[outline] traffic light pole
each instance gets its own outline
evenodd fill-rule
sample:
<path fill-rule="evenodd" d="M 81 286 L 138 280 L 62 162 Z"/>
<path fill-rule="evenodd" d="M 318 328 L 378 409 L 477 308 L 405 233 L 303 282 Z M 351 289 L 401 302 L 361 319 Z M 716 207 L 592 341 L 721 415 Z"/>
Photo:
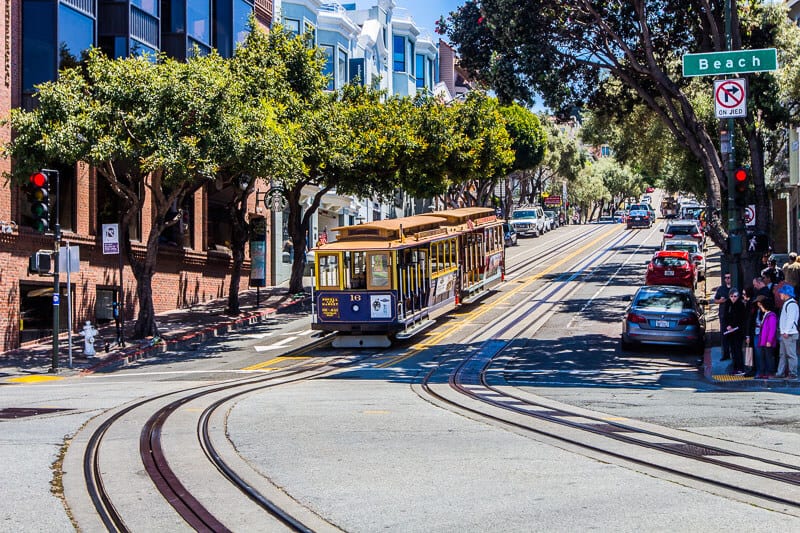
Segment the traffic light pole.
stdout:
<path fill-rule="evenodd" d="M 56 170 L 44 170 L 42 171 L 55 176 L 55 213 L 54 236 L 54 281 L 53 304 L 53 331 L 51 373 L 58 373 L 60 317 L 60 304 L 59 255 L 61 236 L 59 217 L 59 172 Z"/>

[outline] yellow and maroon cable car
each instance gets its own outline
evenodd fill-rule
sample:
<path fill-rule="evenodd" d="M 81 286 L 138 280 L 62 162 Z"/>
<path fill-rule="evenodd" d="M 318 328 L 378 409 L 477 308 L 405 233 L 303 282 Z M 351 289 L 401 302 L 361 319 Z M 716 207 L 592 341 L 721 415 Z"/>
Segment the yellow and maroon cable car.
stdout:
<path fill-rule="evenodd" d="M 313 329 L 338 332 L 334 347 L 385 347 L 391 344 L 390 337 L 407 338 L 433 324 L 434 317 L 460 304 L 471 302 L 487 293 L 489 289 L 502 281 L 504 262 L 504 242 L 502 226 L 493 209 L 472 207 L 449 210 L 408 217 L 335 228 L 337 239 L 314 248 L 316 264 Z"/>

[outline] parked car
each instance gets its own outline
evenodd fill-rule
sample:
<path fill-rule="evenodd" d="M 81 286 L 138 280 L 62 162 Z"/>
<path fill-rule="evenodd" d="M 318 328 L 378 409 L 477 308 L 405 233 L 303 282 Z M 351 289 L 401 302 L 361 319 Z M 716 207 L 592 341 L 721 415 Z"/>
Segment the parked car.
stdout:
<path fill-rule="evenodd" d="M 649 228 L 653 225 L 653 220 L 650 215 L 649 211 L 641 209 L 632 209 L 627 218 L 627 229 L 638 228 Z"/>
<path fill-rule="evenodd" d="M 697 273 L 698 280 L 705 279 L 706 267 L 706 262 L 703 250 L 698 243 L 692 240 L 679 239 L 670 240 L 664 241 L 662 245 L 662 250 L 672 251 L 673 250 L 688 252 L 690 257 L 694 263 Z"/>
<path fill-rule="evenodd" d="M 625 223 L 627 219 L 627 214 L 625 210 L 618 210 L 616 211 L 615 211 L 613 217 L 614 215 L 615 222 L 620 223 Z"/>
<path fill-rule="evenodd" d="M 649 193 L 654 193 L 655 189 L 654 187 L 650 186 L 649 185 L 646 189 L 646 192 Z"/>
<path fill-rule="evenodd" d="M 706 302 L 698 301 L 690 288 L 666 285 L 639 287 L 625 313 L 622 325 L 621 348 L 626 351 L 640 344 L 649 344 L 691 346 L 699 355 L 703 353 L 705 345 L 704 339 L 706 324 L 701 304 Z"/>
<path fill-rule="evenodd" d="M 510 222 L 515 231 L 522 236 L 528 235 L 539 236 L 545 232 L 545 216 L 541 207 L 537 206 L 521 206 L 513 211 Z"/>
<path fill-rule="evenodd" d="M 545 210 L 544 212 L 546 217 L 550 220 L 551 228 L 552 229 L 558 228 L 561 225 L 559 215 L 553 210 Z"/>
<path fill-rule="evenodd" d="M 671 239 L 683 239 L 694 240 L 701 246 L 703 246 L 705 238 L 704 234 L 699 225 L 698 222 L 694 221 L 683 220 L 681 221 L 669 222 L 663 230 L 664 234 L 662 241 L 662 248 L 665 241 Z"/>
<path fill-rule="evenodd" d="M 517 246 L 518 237 L 516 232 L 510 224 L 506 222 L 507 223 L 503 223 L 505 247 L 513 246 Z"/>
<path fill-rule="evenodd" d="M 694 263 L 691 259 L 688 252 L 684 251 L 658 251 L 653 256 L 647 266 L 647 270 L 645 280 L 645 285 L 675 285 L 688 287 L 692 289 L 696 288 L 697 278 L 697 273 Z"/>
<path fill-rule="evenodd" d="M 615 223 L 615 221 L 614 217 L 610 216 L 601 216 L 597 219 L 596 223 L 601 224 L 611 224 Z"/>

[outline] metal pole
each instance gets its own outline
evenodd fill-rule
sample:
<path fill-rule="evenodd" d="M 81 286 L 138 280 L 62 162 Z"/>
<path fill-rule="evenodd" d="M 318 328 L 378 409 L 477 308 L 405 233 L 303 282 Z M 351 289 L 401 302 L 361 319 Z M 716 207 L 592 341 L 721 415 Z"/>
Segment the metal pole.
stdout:
<path fill-rule="evenodd" d="M 61 238 L 61 234 L 59 220 L 59 171 L 48 170 L 47 172 L 55 175 L 55 203 L 56 207 L 55 212 L 54 239 L 54 281 L 53 304 L 53 335 L 52 350 L 51 373 L 58 373 L 58 367 L 60 319 L 60 300 L 59 261 L 59 251 Z"/>
<path fill-rule="evenodd" d="M 67 239 L 66 244 L 66 254 L 67 276 L 67 298 L 68 344 L 68 366 L 71 370 L 73 368 L 72 351 L 73 348 L 72 343 L 72 312 L 71 287 L 71 254 L 70 243 Z"/>
<path fill-rule="evenodd" d="M 732 286 L 741 289 L 741 285 L 739 277 L 741 245 L 742 239 L 740 223 L 739 209 L 735 201 L 735 180 L 733 175 L 735 167 L 734 129 L 735 123 L 733 118 L 727 118 L 727 125 L 729 148 L 726 162 L 726 168 L 728 192 L 728 223 L 729 243 L 738 243 L 735 247 L 731 246 L 736 253 L 730 253 L 731 261 L 729 268 L 732 278 Z M 724 12 L 725 20 L 726 47 L 728 51 L 732 51 L 732 0 L 725 0 Z"/>
<path fill-rule="evenodd" d="M 117 313 L 118 313 L 120 327 L 118 339 L 118 346 L 125 347 L 124 336 L 125 315 L 124 311 L 125 309 L 124 302 L 124 291 L 123 276 L 124 268 L 123 251 L 120 246 L 119 253 L 119 289 Z M 123 235 L 122 230 L 117 235 Z"/>

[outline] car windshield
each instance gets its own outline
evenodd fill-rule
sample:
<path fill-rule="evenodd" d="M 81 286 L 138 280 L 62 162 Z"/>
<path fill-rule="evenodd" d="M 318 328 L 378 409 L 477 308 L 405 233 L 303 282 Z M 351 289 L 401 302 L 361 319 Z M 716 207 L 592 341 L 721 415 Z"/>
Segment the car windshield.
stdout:
<path fill-rule="evenodd" d="M 631 210 L 630 215 L 631 216 L 648 216 L 648 212 L 645 210 Z"/>
<path fill-rule="evenodd" d="M 688 242 L 686 244 L 678 243 L 667 243 L 664 248 L 665 250 L 674 251 L 686 251 L 690 253 L 695 253 L 697 250 L 697 245 L 692 243 Z"/>
<path fill-rule="evenodd" d="M 682 226 L 671 226 L 667 229 L 667 233 L 682 235 L 690 235 L 698 232 L 696 226 L 680 225 Z"/>
<path fill-rule="evenodd" d="M 522 211 L 516 211 L 512 214 L 512 218 L 514 219 L 527 218 L 536 218 L 536 211 L 530 210 L 524 210 Z"/>
<path fill-rule="evenodd" d="M 687 263 L 684 259 L 676 257 L 657 257 L 653 259 L 654 266 L 659 267 L 686 267 Z"/>
<path fill-rule="evenodd" d="M 678 312 L 693 309 L 693 303 L 688 292 L 678 292 L 658 290 L 641 290 L 638 294 L 633 305 L 638 309 L 656 312 Z"/>

